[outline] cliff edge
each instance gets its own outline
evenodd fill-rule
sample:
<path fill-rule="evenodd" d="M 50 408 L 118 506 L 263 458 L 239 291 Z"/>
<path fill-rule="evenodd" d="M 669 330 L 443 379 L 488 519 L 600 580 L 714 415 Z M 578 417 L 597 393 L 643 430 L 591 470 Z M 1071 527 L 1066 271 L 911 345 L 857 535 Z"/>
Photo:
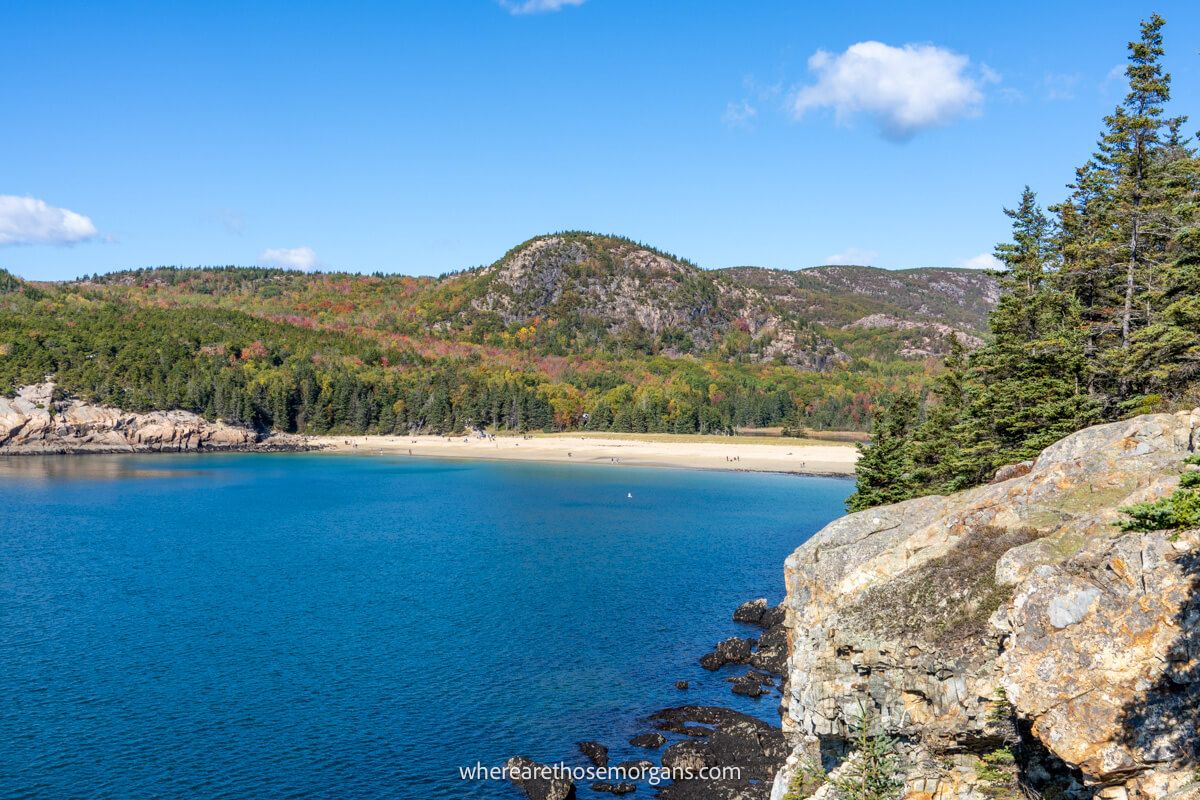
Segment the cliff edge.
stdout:
<path fill-rule="evenodd" d="M 865 725 L 893 741 L 905 798 L 912 800 L 994 800 L 1001 797 L 1191 798 L 1200 796 L 1200 532 L 1122 532 L 1115 524 L 1123 506 L 1168 495 L 1177 487 L 1184 460 L 1200 443 L 1200 410 L 1147 416 L 1079 431 L 1045 450 L 1037 460 L 1001 472 L 1014 477 L 953 495 L 925 497 L 849 515 L 833 522 L 798 549 L 786 562 L 786 617 L 790 656 L 783 728 L 793 751 L 773 786 L 772 800 L 834 794 L 839 776 L 853 771 L 855 730 Z M 827 769 L 831 780 L 811 780 Z"/>

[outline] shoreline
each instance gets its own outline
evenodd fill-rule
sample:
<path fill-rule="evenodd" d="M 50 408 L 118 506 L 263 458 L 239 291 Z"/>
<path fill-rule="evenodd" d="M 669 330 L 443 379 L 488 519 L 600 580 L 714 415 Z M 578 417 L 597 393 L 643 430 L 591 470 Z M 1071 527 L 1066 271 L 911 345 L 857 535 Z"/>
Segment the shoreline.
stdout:
<path fill-rule="evenodd" d="M 364 455 L 374 453 L 429 458 L 446 458 L 694 469 L 714 471 L 762 472 L 812 476 L 853 477 L 857 451 L 852 445 L 805 441 L 745 442 L 732 437 L 729 442 L 691 441 L 685 436 L 655 441 L 617 434 L 598 435 L 554 435 L 500 436 L 485 439 L 477 436 L 446 437 L 433 435 L 401 436 L 396 435 L 334 436 L 309 437 L 308 442 L 321 452 Z"/>

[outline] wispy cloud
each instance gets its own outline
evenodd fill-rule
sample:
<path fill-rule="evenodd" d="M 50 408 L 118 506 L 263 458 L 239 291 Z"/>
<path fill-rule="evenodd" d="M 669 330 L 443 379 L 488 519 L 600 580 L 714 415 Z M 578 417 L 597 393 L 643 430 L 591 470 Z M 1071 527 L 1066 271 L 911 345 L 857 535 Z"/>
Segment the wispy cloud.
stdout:
<path fill-rule="evenodd" d="M 843 251 L 829 256 L 825 259 L 824 263 L 830 265 L 844 265 L 873 266 L 879 255 L 878 251 L 853 247 L 849 247 Z"/>
<path fill-rule="evenodd" d="M 1043 76 L 1043 86 L 1046 98 L 1052 101 L 1063 101 L 1075 99 L 1076 89 L 1082 78 L 1077 74 L 1055 73 L 1048 73 Z"/>
<path fill-rule="evenodd" d="M 1123 63 L 1119 63 L 1110 68 L 1099 87 L 1102 92 L 1107 92 L 1115 85 L 1119 85 L 1124 83 L 1126 79 L 1127 64 Z"/>
<path fill-rule="evenodd" d="M 972 257 L 959 261 L 957 267 L 972 269 L 999 269 L 1003 267 L 1003 263 L 990 252 L 984 252 Z"/>
<path fill-rule="evenodd" d="M 0 246 L 37 244 L 68 245 L 96 238 L 98 234 L 96 227 L 89 217 L 68 209 L 51 206 L 41 199 L 26 196 L 0 195 Z"/>
<path fill-rule="evenodd" d="M 736 102 L 730 101 L 726 106 L 721 118 L 723 124 L 729 127 L 749 127 L 758 112 L 756 107 L 746 100 Z"/>
<path fill-rule="evenodd" d="M 499 0 L 499 5 L 514 15 L 520 15 L 555 12 L 569 6 L 581 6 L 586 0 Z"/>
<path fill-rule="evenodd" d="M 258 255 L 258 262 L 262 265 L 302 270 L 311 270 L 321 265 L 316 253 L 311 247 L 305 246 L 291 248 L 267 248 Z"/>
<path fill-rule="evenodd" d="M 897 48 L 874 40 L 853 44 L 839 55 L 819 49 L 808 61 L 809 70 L 817 75 L 816 82 L 797 91 L 792 99 L 791 110 L 798 119 L 814 109 L 830 108 L 840 124 L 861 113 L 873 118 L 882 134 L 890 140 L 903 141 L 926 129 L 947 124 L 956 119 L 977 114 L 983 100 L 982 83 L 998 82 L 1000 75 L 988 67 L 979 75 L 971 74 L 969 57 L 932 45 L 906 45 Z"/>

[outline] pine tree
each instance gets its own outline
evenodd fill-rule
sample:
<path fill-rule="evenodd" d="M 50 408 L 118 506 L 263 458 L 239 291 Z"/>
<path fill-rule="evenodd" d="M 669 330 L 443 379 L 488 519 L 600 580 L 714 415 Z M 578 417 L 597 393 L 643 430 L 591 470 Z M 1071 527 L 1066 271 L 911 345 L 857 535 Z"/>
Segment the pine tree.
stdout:
<path fill-rule="evenodd" d="M 1147 326 L 1134 334 L 1125 367 L 1127 380 L 1150 394 L 1146 399 L 1149 404 L 1176 400 L 1187 393 L 1200 375 L 1200 159 L 1179 132 L 1180 124 L 1174 121 L 1164 150 L 1166 194 L 1171 207 L 1165 218 L 1170 234 L 1167 251 L 1172 260 L 1159 282 L 1152 289 L 1147 300 L 1151 307 L 1158 309 Z"/>
<path fill-rule="evenodd" d="M 1050 277 L 1056 265 L 1050 222 L 1037 203 L 1036 195 L 1026 186 L 1016 209 L 1004 210 L 1012 220 L 1013 240 L 998 246 L 995 253 L 1005 266 L 998 276 L 1002 297 L 989 318 L 992 341 L 971 355 L 966 393 L 968 405 L 961 431 L 964 441 L 956 485 L 973 485 L 988 479 L 1003 464 L 1030 458 L 1061 437 L 1089 424 L 1095 417 L 1094 404 L 1087 395 L 1085 359 L 1078 300 L 1054 287 Z"/>
<path fill-rule="evenodd" d="M 959 478 L 963 471 L 961 446 L 966 408 L 966 375 L 967 361 L 964 347 L 956 334 L 950 334 L 947 338 L 948 353 L 943 362 L 943 370 L 933 381 L 932 392 L 937 398 L 937 403 L 927 403 L 925 419 L 915 431 L 911 447 L 914 482 L 921 492 L 945 493 L 966 487 Z"/>
<path fill-rule="evenodd" d="M 874 419 L 870 442 L 859 446 L 860 457 L 856 465 L 856 490 L 846 501 L 847 510 L 857 511 L 883 504 L 898 502 L 913 497 L 917 487 L 913 481 L 910 440 L 917 415 L 917 398 L 909 392 L 895 397 Z"/>
<path fill-rule="evenodd" d="M 1123 407 L 1141 390 L 1136 372 L 1128 367 L 1129 352 L 1137 330 L 1154 322 L 1153 287 L 1161 280 L 1170 233 L 1167 220 L 1171 203 L 1167 190 L 1167 161 L 1164 157 L 1164 133 L 1180 121 L 1163 117 L 1170 97 L 1170 76 L 1163 71 L 1162 17 L 1155 15 L 1141 24 L 1141 38 L 1129 44 L 1128 91 L 1121 104 L 1105 120 L 1105 129 L 1092 160 L 1079 173 L 1073 202 L 1082 203 L 1078 213 L 1088 216 L 1088 240 L 1071 243 L 1073 251 L 1084 256 L 1071 267 L 1083 271 L 1090 288 L 1083 300 L 1089 309 L 1092 374 L 1088 385 L 1102 396 L 1111 415 Z"/>

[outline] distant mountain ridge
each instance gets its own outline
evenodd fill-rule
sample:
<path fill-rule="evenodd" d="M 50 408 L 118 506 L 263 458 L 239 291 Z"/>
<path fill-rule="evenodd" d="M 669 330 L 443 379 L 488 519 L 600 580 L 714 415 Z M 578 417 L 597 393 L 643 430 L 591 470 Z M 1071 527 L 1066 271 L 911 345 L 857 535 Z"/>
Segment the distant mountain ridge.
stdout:
<path fill-rule="evenodd" d="M 233 268 L 225 270 L 159 268 L 115 273 L 84 282 L 123 286 L 154 300 L 202 302 L 204 294 L 237 309 L 316 324 L 359 327 L 505 347 L 516 346 L 561 355 L 602 352 L 705 356 L 780 364 L 817 372 L 856 357 L 917 358 L 943 354 L 948 335 L 956 335 L 970 347 L 979 344 L 999 291 L 988 273 L 961 269 L 926 268 L 891 271 L 872 267 L 826 266 L 793 271 L 752 266 L 706 270 L 689 261 L 625 238 L 584 232 L 566 232 L 535 237 L 513 248 L 493 264 L 433 278 Z M 332 289 L 346 299 L 332 305 L 324 297 Z"/>

